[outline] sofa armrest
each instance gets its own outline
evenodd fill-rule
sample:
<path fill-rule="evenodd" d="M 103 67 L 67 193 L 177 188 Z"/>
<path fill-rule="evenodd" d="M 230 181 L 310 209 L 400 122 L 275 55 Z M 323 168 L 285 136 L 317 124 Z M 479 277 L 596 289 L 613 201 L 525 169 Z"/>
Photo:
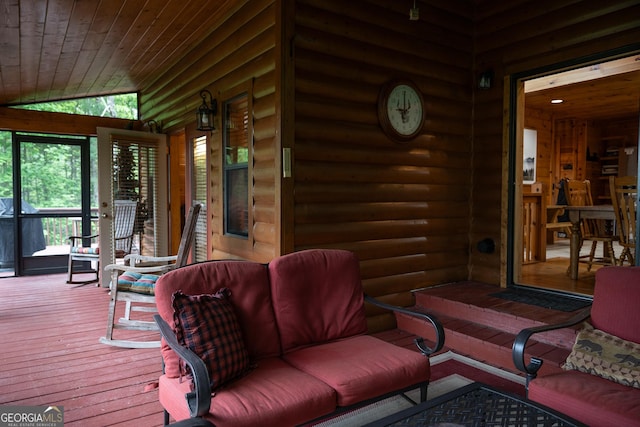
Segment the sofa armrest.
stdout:
<path fill-rule="evenodd" d="M 424 344 L 423 338 L 417 337 L 414 341 L 419 350 L 423 355 L 428 356 L 440 350 L 444 346 L 445 335 L 443 326 L 434 316 L 426 313 L 414 311 L 409 309 L 384 303 L 366 294 L 364 296 L 366 302 L 368 302 L 374 305 L 385 309 L 415 317 L 427 321 L 434 327 L 436 336 L 435 345 L 432 349 Z"/>
<path fill-rule="evenodd" d="M 172 329 L 164 320 L 160 315 L 156 314 L 154 318 L 159 328 L 161 334 L 166 342 L 190 368 L 193 377 L 194 389 L 185 395 L 190 412 L 191 417 L 199 417 L 208 413 L 211 405 L 211 392 L 209 374 L 205 365 L 201 358 L 189 349 L 179 344 Z"/>
<path fill-rule="evenodd" d="M 528 341 L 531 336 L 538 333 L 548 331 L 570 327 L 578 324 L 588 319 L 590 315 L 590 307 L 581 311 L 566 321 L 560 323 L 527 328 L 520 331 L 517 336 L 512 347 L 512 355 L 513 361 L 517 369 L 521 371 L 527 375 L 527 386 L 529 381 L 535 378 L 543 363 L 543 359 L 532 357 L 528 365 L 525 364 L 525 349 Z"/>

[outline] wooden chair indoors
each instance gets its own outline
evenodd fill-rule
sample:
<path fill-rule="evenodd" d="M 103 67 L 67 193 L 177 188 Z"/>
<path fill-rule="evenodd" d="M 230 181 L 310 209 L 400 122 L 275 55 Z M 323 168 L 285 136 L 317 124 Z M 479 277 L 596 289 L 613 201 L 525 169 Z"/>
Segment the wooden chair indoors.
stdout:
<path fill-rule="evenodd" d="M 618 261 L 619 265 L 623 265 L 625 260 L 631 265 L 635 265 L 636 231 L 636 224 L 637 176 L 631 176 L 619 177 L 609 176 L 610 193 L 616 219 L 619 242 L 623 249 Z"/>
<path fill-rule="evenodd" d="M 608 231 L 604 220 L 586 219 L 581 222 L 581 236 L 580 249 L 585 239 L 592 242 L 590 251 L 588 255 L 579 256 L 579 262 L 587 264 L 587 271 L 591 270 L 593 264 L 616 265 L 615 250 L 614 252 L 613 242 L 618 240 L 614 233 Z M 569 206 L 593 206 L 593 202 L 589 180 L 567 180 L 566 186 L 567 190 L 567 201 Z M 602 242 L 603 246 L 603 253 L 602 257 L 596 258 L 596 251 L 598 242 Z"/>
<path fill-rule="evenodd" d="M 201 204 L 194 204 L 189 211 L 183 231 L 177 255 L 162 257 L 141 256 L 133 254 L 125 258 L 125 264 L 128 260 L 130 265 L 113 264 L 105 267 L 105 271 L 110 271 L 111 275 L 110 288 L 110 301 L 106 336 L 99 339 L 101 343 L 114 346 L 129 348 L 151 348 L 160 346 L 159 335 L 157 340 L 114 339 L 113 335 L 114 329 L 120 329 L 138 331 L 157 331 L 158 327 L 153 320 L 137 320 L 131 318 L 131 312 L 155 312 L 155 283 L 159 276 L 169 271 L 186 265 L 193 245 L 196 225 L 201 208 Z M 118 307 L 118 301 L 124 303 L 124 316 L 116 322 L 116 311 Z"/>
<path fill-rule="evenodd" d="M 74 284 L 85 284 L 99 281 L 99 256 L 100 252 L 99 241 L 99 234 L 94 235 L 80 236 L 69 236 L 70 250 L 68 265 L 68 276 L 67 283 Z M 134 231 L 137 209 L 137 202 L 129 200 L 115 200 L 113 220 L 115 257 L 122 258 L 131 253 L 133 243 Z M 79 273 L 95 273 L 95 279 L 83 281 L 73 281 L 73 275 Z M 96 267 L 87 269 L 86 265 L 88 262 L 95 263 Z"/>

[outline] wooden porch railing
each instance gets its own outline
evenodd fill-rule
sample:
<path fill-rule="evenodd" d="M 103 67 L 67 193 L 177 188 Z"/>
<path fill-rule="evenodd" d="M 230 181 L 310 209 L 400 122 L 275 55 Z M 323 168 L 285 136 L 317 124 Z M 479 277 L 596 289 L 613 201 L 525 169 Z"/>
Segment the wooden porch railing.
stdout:
<path fill-rule="evenodd" d="M 68 245 L 68 237 L 72 235 L 81 235 L 80 218 L 48 217 L 44 217 L 42 220 L 43 230 L 47 247 L 48 246 Z M 84 234 L 98 234 L 98 219 L 93 219 L 91 223 L 92 232 Z"/>
<path fill-rule="evenodd" d="M 42 208 L 38 210 L 38 214 L 43 215 L 41 218 L 45 241 L 47 246 L 60 246 L 69 244 L 68 237 L 72 235 L 85 235 L 98 234 L 98 227 L 97 208 L 92 209 L 91 231 L 82 233 L 80 212 L 76 209 L 58 209 Z M 48 214 L 54 214 L 58 215 L 63 214 L 76 215 L 78 216 L 45 216 Z"/>

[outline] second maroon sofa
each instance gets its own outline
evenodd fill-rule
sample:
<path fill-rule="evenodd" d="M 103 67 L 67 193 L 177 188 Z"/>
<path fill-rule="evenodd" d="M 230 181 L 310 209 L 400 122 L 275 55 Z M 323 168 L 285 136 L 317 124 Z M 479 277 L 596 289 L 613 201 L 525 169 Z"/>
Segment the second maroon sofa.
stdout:
<path fill-rule="evenodd" d="M 577 315 L 574 319 L 562 324 L 543 326 L 522 330 L 517 337 L 513 349 L 513 356 L 516 367 L 528 375 L 528 398 L 552 408 L 590 426 L 596 427 L 621 426 L 640 426 L 640 267 L 615 267 L 602 267 L 596 273 L 595 287 L 592 307 Z M 565 363 L 563 372 L 537 376 L 542 360 L 534 357 L 528 366 L 525 361 L 526 342 L 534 334 L 569 326 L 573 324 L 581 324 L 582 328 L 577 337 L 572 351 Z"/>

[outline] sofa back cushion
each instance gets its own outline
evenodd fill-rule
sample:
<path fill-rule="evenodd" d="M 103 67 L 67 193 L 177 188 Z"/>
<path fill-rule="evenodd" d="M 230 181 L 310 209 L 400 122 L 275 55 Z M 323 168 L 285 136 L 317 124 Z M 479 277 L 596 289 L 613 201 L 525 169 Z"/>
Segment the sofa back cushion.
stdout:
<path fill-rule="evenodd" d="M 640 267 L 612 267 L 600 268 L 596 273 L 596 282 L 593 303 L 591 311 L 591 322 L 595 328 L 616 336 L 625 340 L 640 343 L 640 297 Z"/>
<path fill-rule="evenodd" d="M 229 261 L 210 261 L 191 265 L 172 271 L 161 276 L 156 283 L 156 303 L 160 316 L 175 329 L 172 301 L 173 294 L 178 290 L 187 295 L 214 294 L 223 287 L 231 290 L 229 299 L 235 311 L 250 359 L 254 361 L 261 358 L 280 355 L 280 342 L 272 307 L 267 266 L 256 262 L 228 260 Z M 180 376 L 179 357 L 163 342 L 161 351 L 165 362 L 165 373 L 170 377 L 176 378 Z"/>
<path fill-rule="evenodd" d="M 364 307 L 364 300 L 358 260 L 352 252 L 338 250 L 325 250 L 313 249 L 293 253 L 274 259 L 269 265 L 270 282 L 275 314 L 279 330 L 283 353 L 307 346 L 365 333 L 367 329 Z"/>

